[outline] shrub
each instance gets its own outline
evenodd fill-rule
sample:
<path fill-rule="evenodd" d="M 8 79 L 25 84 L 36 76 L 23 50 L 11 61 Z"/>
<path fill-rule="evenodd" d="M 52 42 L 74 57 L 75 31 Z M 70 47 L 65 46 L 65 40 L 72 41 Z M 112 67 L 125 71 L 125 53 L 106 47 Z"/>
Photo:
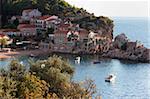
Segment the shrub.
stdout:
<path fill-rule="evenodd" d="M 76 99 L 87 98 L 87 99 L 91 98 L 94 93 L 96 92 L 95 87 L 95 85 L 92 80 L 86 80 L 85 82 L 81 83 L 72 82 L 71 79 L 73 75 L 74 71 L 74 69 L 68 62 L 57 56 L 52 56 L 54 57 L 51 57 L 46 60 L 39 60 L 35 62 L 34 61 L 30 61 L 30 69 L 26 71 L 25 66 L 24 66 L 18 62 L 19 61 L 14 60 L 10 63 L 9 68 L 8 70 L 1 70 L 0 73 L 0 98 L 9 99 L 13 99 L 17 98 L 22 99 L 57 99 L 61 98 L 68 99 Z"/>

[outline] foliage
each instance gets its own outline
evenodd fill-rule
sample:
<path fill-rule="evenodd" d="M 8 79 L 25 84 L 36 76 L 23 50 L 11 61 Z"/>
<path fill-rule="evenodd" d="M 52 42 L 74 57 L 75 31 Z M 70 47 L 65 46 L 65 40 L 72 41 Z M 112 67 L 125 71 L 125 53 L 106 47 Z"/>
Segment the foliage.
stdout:
<path fill-rule="evenodd" d="M 16 29 L 19 24 L 19 21 L 17 17 L 13 22 L 13 23 L 16 27 Z"/>
<path fill-rule="evenodd" d="M 15 24 L 10 23 L 6 24 L 3 28 L 6 29 L 16 29 L 17 27 Z"/>
<path fill-rule="evenodd" d="M 127 43 L 123 43 L 125 44 L 122 44 L 121 48 L 122 50 L 126 50 L 127 48 Z"/>
<path fill-rule="evenodd" d="M 62 98 L 66 99 L 67 98 L 72 99 L 76 99 L 87 98 L 87 99 L 91 98 L 94 93 L 96 92 L 95 87 L 95 85 L 92 80 L 86 80 L 85 82 L 81 83 L 72 82 L 71 79 L 73 75 L 74 71 L 73 67 L 66 61 L 62 59 L 63 58 L 56 56 L 52 56 L 54 57 L 51 57 L 46 60 L 39 60 L 35 62 L 34 61 L 30 61 L 30 68 L 29 70 L 25 69 L 25 67 L 16 60 L 14 60 L 10 63 L 9 68 L 8 70 L 1 70 L 0 73 L 0 98 L 9 99 L 57 99 Z"/>
<path fill-rule="evenodd" d="M 6 38 L 1 38 L 0 41 L 1 48 L 3 48 L 6 44 L 7 46 L 7 42 L 8 42 Z"/>

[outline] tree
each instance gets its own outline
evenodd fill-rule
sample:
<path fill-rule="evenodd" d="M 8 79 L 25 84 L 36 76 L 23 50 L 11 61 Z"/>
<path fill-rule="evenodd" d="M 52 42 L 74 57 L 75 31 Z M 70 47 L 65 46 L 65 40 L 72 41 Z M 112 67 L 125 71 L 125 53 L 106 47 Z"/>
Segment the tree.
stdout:
<path fill-rule="evenodd" d="M 17 60 L 13 60 L 9 66 L 9 69 L 0 71 L 0 98 L 9 99 L 57 99 L 88 99 L 92 97 L 92 96 L 95 92 L 95 85 L 92 80 L 86 80 L 85 82 L 81 83 L 72 82 L 71 79 L 73 75 L 74 71 L 74 69 L 67 61 L 62 59 L 63 58 L 56 56 L 52 56 L 54 57 L 51 57 L 46 60 L 39 60 L 35 62 L 34 61 L 30 61 L 30 68 L 26 70 L 24 65 L 19 63 Z"/>
<path fill-rule="evenodd" d="M 7 45 L 8 42 L 6 38 L 0 38 L 0 42 L 1 48 L 2 50 L 4 46 Z"/>
<path fill-rule="evenodd" d="M 17 17 L 13 22 L 13 23 L 16 27 L 16 29 L 19 24 L 19 21 Z"/>

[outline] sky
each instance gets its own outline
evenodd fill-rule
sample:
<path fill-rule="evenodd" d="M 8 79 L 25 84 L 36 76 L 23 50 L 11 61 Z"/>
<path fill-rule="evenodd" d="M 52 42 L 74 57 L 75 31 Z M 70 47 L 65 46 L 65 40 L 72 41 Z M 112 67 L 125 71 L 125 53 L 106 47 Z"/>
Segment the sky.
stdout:
<path fill-rule="evenodd" d="M 149 12 L 150 14 L 150 7 L 149 9 L 150 5 L 150 0 L 121 0 L 118 1 L 114 0 L 104 0 L 106 1 L 100 0 L 64 0 L 70 3 L 72 5 L 79 7 L 81 7 L 92 13 L 93 13 L 97 16 L 101 16 L 102 15 L 112 17 L 148 17 L 150 16 Z"/>

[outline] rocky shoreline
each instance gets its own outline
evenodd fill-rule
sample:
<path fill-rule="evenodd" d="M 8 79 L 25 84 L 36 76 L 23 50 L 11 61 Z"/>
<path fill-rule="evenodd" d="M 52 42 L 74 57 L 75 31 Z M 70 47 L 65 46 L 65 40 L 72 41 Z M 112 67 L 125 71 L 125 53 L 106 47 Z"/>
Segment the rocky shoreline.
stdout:
<path fill-rule="evenodd" d="M 115 50 L 110 50 L 109 52 L 102 55 L 104 57 L 115 59 L 128 60 L 139 62 L 146 63 L 150 63 L 150 51 L 149 49 L 145 49 L 148 50 L 149 50 L 149 52 L 145 52 L 148 53 L 144 56 L 143 54 L 142 56 L 134 55 L 132 53 L 132 56 L 130 52 L 123 51 L 118 49 L 113 49 Z"/>
<path fill-rule="evenodd" d="M 91 53 L 83 52 L 85 53 L 81 52 L 77 53 L 65 52 L 52 51 L 50 52 L 46 51 L 38 50 L 28 51 L 30 52 L 24 51 L 12 52 L 8 54 L 4 53 L 3 54 L 5 55 L 2 55 L 2 52 L 0 56 L 1 56 L 0 59 L 12 58 L 13 57 L 27 55 L 34 54 L 36 56 L 40 56 L 45 53 L 48 54 L 48 53 L 59 54 L 68 54 L 81 56 L 84 55 L 98 55 L 102 58 L 108 58 L 115 59 L 124 60 L 128 60 L 137 62 L 146 63 L 150 63 L 150 49 L 146 49 L 147 52 L 145 52 L 145 55 L 141 56 L 131 55 L 131 53 L 129 52 L 123 51 L 119 49 L 112 49 L 114 50 L 110 50 L 107 52 L 102 54 L 96 53 Z M 42 53 L 40 52 L 42 51 Z"/>
<path fill-rule="evenodd" d="M 110 43 L 102 47 L 99 47 L 99 46 L 102 46 L 100 45 L 95 45 L 98 46 L 98 48 L 98 49 L 93 46 L 92 47 L 91 46 L 92 50 L 83 50 L 86 48 L 77 49 L 73 52 L 74 51 L 64 50 L 52 50 L 53 53 L 71 54 L 80 55 L 78 56 L 85 55 L 99 55 L 101 57 L 110 58 L 115 59 L 128 60 L 139 62 L 146 63 L 150 63 L 150 49 L 149 49 L 145 47 L 144 46 L 144 45 L 137 41 L 134 42 L 129 40 L 124 33 L 121 34 L 115 37 L 114 41 L 113 41 Z M 105 46 L 107 50 L 103 50 L 105 49 Z"/>

